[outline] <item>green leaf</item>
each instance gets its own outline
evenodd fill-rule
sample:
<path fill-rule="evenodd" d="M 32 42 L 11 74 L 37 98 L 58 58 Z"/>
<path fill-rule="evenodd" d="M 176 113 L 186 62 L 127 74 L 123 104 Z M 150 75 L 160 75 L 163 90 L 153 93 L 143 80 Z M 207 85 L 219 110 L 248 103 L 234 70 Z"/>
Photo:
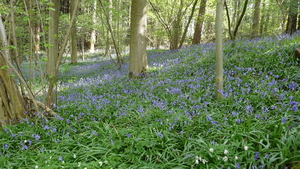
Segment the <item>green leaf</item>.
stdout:
<path fill-rule="evenodd" d="M 8 48 L 11 49 L 16 49 L 16 46 L 12 45 L 9 45 Z"/>
<path fill-rule="evenodd" d="M 49 60 L 45 57 L 44 57 L 40 59 L 42 60 L 40 61 L 45 62 Z"/>
<path fill-rule="evenodd" d="M 23 19 L 23 21 L 28 21 L 29 19 L 28 15 L 27 17 L 26 15 Z"/>
<path fill-rule="evenodd" d="M 4 67 L 3 65 L 0 69 L 6 69 L 10 67 L 6 65 Z"/>
<path fill-rule="evenodd" d="M 47 9 L 54 11 L 55 11 L 55 8 L 48 7 L 50 8 Z"/>

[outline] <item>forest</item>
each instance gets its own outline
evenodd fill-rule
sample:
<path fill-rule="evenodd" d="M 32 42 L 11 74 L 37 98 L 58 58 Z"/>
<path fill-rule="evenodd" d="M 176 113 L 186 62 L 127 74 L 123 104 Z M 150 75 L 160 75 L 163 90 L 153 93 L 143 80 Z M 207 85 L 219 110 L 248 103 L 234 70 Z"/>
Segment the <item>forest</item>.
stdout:
<path fill-rule="evenodd" d="M 300 169 L 300 0 L 89 0 L 0 0 L 0 168 L 10 169 L 41 168 L 122 168 L 206 169 L 259 169 Z"/>

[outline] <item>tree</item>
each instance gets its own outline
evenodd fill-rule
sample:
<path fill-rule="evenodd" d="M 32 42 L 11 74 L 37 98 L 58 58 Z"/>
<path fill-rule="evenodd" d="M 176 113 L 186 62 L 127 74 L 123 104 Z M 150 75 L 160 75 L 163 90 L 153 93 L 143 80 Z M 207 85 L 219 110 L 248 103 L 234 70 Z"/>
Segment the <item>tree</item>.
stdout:
<path fill-rule="evenodd" d="M 15 123 L 19 120 L 25 117 L 24 113 L 25 111 L 25 104 L 24 100 L 23 100 L 15 82 L 11 77 L 12 73 L 12 71 L 8 66 L 8 61 L 11 61 L 10 60 L 7 48 L 7 40 L 4 27 L 1 16 L 0 14 L 0 125 L 3 126 L 7 124 L 10 124 Z"/>
<path fill-rule="evenodd" d="M 247 6 L 249 0 L 245 0 L 242 12 L 238 19 L 234 29 L 232 33 L 231 28 L 232 24 L 231 26 L 229 11 L 228 6 L 226 2 L 227 1 L 224 1 L 225 3 L 226 10 L 228 22 L 228 27 L 229 35 L 231 40 L 235 40 L 237 35 L 238 30 L 242 20 L 246 12 Z"/>
<path fill-rule="evenodd" d="M 260 13 L 260 8 L 261 0 L 255 0 L 254 11 L 253 17 L 252 32 L 252 36 L 253 38 L 258 36 L 259 31 L 259 27 Z"/>
<path fill-rule="evenodd" d="M 206 4 L 207 0 L 201 0 L 200 5 L 199 12 L 196 23 L 194 34 L 193 41 L 192 43 L 195 44 L 200 44 L 202 33 L 202 26 L 203 28 L 204 19 L 206 8 Z"/>
<path fill-rule="evenodd" d="M 74 19 L 74 22 L 71 29 L 71 63 L 77 63 L 77 39 L 76 22 L 76 16 Z M 70 1 L 70 21 L 72 18 L 72 14 L 75 12 L 76 14 L 75 7 L 78 4 L 74 4 L 77 2 L 73 0 L 74 1 Z"/>
<path fill-rule="evenodd" d="M 223 58 L 222 39 L 222 32 L 223 12 L 224 0 L 219 0 L 217 1 L 216 20 L 216 61 L 216 97 L 217 99 L 221 99 L 223 96 Z"/>
<path fill-rule="evenodd" d="M 147 0 L 132 0 L 131 3 L 131 8 L 130 29 L 130 48 L 129 69 L 129 78 L 137 78 L 142 72 L 146 71 L 148 67 L 146 49 L 146 40 L 147 18 Z"/>
<path fill-rule="evenodd" d="M 291 35 L 292 34 L 295 32 L 296 32 L 297 28 L 297 24 L 298 8 L 299 4 L 298 0 L 290 0 L 289 5 L 289 10 L 287 23 L 286 28 L 286 33 Z"/>
<path fill-rule="evenodd" d="M 157 18 L 162 25 L 165 30 L 166 31 L 170 46 L 170 50 L 174 50 L 179 48 L 181 46 L 180 43 L 185 39 L 185 35 L 188 27 L 190 23 L 190 20 L 188 20 L 185 26 L 186 30 L 182 31 L 183 26 L 186 19 L 185 18 L 186 14 L 190 11 L 188 10 L 191 5 L 194 4 L 194 5 L 189 16 L 190 19 L 193 15 L 195 8 L 196 3 L 197 4 L 198 0 L 191 1 L 177 0 L 165 1 L 151 0 L 153 1 L 149 1 L 152 8 Z"/>
<path fill-rule="evenodd" d="M 47 70 L 47 74 L 50 78 L 53 76 L 55 69 L 55 64 L 57 60 L 58 56 L 58 33 L 59 19 L 60 5 L 60 1 L 58 0 L 52 0 L 53 6 L 54 7 L 49 8 L 49 18 L 50 16 L 49 25 L 48 42 L 49 47 L 48 52 Z"/>

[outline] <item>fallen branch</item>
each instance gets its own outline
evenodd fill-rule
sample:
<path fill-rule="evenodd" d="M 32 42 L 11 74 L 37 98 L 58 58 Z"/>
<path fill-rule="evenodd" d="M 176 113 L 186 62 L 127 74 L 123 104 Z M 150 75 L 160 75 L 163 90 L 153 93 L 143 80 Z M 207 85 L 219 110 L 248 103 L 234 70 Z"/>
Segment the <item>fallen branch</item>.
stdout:
<path fill-rule="evenodd" d="M 23 98 L 31 102 L 35 102 L 39 108 L 43 109 L 47 114 L 48 112 L 51 116 L 55 116 L 56 114 L 54 111 L 43 103 L 35 99 L 34 100 L 30 97 L 26 95 L 23 95 Z"/>

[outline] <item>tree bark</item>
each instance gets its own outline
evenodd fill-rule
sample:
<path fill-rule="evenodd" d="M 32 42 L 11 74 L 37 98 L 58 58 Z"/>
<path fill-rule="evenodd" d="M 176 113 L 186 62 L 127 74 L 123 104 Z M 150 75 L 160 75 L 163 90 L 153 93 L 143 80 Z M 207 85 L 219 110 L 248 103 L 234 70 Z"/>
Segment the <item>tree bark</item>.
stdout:
<path fill-rule="evenodd" d="M 223 98 L 223 58 L 222 39 L 222 32 L 223 12 L 224 0 L 218 0 L 217 4 L 216 23 L 216 98 L 219 99 Z"/>
<path fill-rule="evenodd" d="M 4 48 L 7 47 L 7 40 L 3 23 L 0 14 L 0 48 L 4 49 L 0 51 L 0 125 L 3 126 L 9 124 L 17 123 L 18 121 L 19 120 L 25 117 L 25 104 L 24 100 L 23 100 L 15 82 L 11 76 L 12 72 L 8 65 L 7 61 L 10 61 L 7 49 Z"/>
<path fill-rule="evenodd" d="M 74 19 L 74 22 L 71 29 L 71 62 L 72 64 L 77 63 L 77 39 L 76 22 L 76 16 Z M 71 1 L 70 4 L 70 20 L 72 19 L 72 15 L 74 11 L 75 13 L 77 12 L 73 10 L 75 10 L 75 6 L 79 4 L 74 4 L 78 1 Z"/>
<path fill-rule="evenodd" d="M 90 52 L 93 53 L 95 52 L 95 48 L 96 36 L 96 31 L 93 27 L 90 34 L 91 35 L 90 44 Z M 97 0 L 94 0 L 92 10 L 92 22 L 94 26 L 96 23 L 96 12 Z"/>
<path fill-rule="evenodd" d="M 253 17 L 252 32 L 252 38 L 256 38 L 255 37 L 259 36 L 259 30 L 260 14 L 260 8 L 261 0 L 255 0 L 254 11 Z"/>
<path fill-rule="evenodd" d="M 195 28 L 195 30 L 192 44 L 200 44 L 201 40 L 202 33 L 202 29 L 204 21 L 204 18 L 206 10 L 206 4 L 207 0 L 201 0 L 200 5 L 199 12 Z"/>
<path fill-rule="evenodd" d="M 291 35 L 292 34 L 295 32 L 296 32 L 297 28 L 297 24 L 298 8 L 298 0 L 291 0 L 289 6 L 289 11 L 287 23 L 286 29 L 286 33 Z"/>
<path fill-rule="evenodd" d="M 54 4 L 53 9 L 49 9 L 49 17 L 51 18 L 49 21 L 49 28 L 48 41 L 49 49 L 47 65 L 47 75 L 50 77 L 52 77 L 54 73 L 55 69 L 55 64 L 57 60 L 58 56 L 58 32 L 59 20 L 60 4 L 60 0 L 52 0 L 52 1 Z"/>
<path fill-rule="evenodd" d="M 181 48 L 186 38 L 186 35 L 188 31 L 189 26 L 194 15 L 196 4 L 197 6 L 198 0 L 195 0 L 194 4 L 193 5 L 192 10 L 187 23 L 183 32 L 183 34 L 180 41 L 179 48 Z"/>
<path fill-rule="evenodd" d="M 50 9 L 49 10 L 49 17 L 51 17 L 49 25 L 49 29 L 48 40 L 49 45 L 47 65 L 47 69 L 46 69 L 48 77 L 50 82 L 48 91 L 46 99 L 46 105 L 50 107 L 51 107 L 54 102 L 54 98 L 55 92 L 53 89 L 53 84 L 54 86 L 56 67 L 56 63 L 58 59 L 58 50 L 59 52 L 58 45 L 58 32 L 59 20 L 60 4 L 60 0 L 51 0 L 54 4 L 54 10 Z"/>
<path fill-rule="evenodd" d="M 132 0 L 131 3 L 131 9 L 130 30 L 130 48 L 129 69 L 129 78 L 137 78 L 142 73 L 146 71 L 148 67 L 146 49 L 146 39 L 147 19 L 147 15 L 146 17 L 147 9 L 147 0 Z"/>

